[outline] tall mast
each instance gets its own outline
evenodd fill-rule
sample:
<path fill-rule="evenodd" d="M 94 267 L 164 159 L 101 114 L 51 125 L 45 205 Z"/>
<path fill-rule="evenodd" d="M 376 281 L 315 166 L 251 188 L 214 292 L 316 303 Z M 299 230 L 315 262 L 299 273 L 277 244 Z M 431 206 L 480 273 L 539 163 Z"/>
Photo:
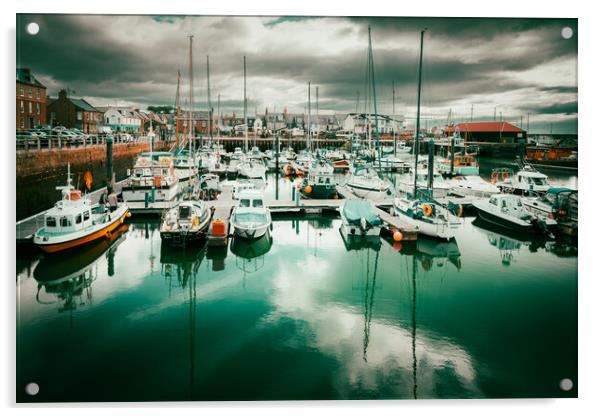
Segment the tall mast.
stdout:
<path fill-rule="evenodd" d="M 189 141 L 190 157 L 193 153 L 193 136 L 194 132 L 193 121 L 193 114 L 192 116 L 193 108 L 193 62 L 192 51 L 193 35 L 190 35 L 189 38 L 189 84 L 190 88 L 189 95 Z"/>
<path fill-rule="evenodd" d="M 244 93 L 243 108 L 244 114 L 245 148 L 245 153 L 249 152 L 248 151 L 248 132 L 247 111 L 247 107 L 246 84 L 246 56 L 243 56 L 243 66 L 244 88 Z"/>
<path fill-rule="evenodd" d="M 392 114 L 393 112 L 392 119 L 392 130 L 393 134 L 394 150 L 394 155 L 397 156 L 397 149 L 396 132 L 395 109 L 395 84 L 393 79 L 392 84 Z"/>
<path fill-rule="evenodd" d="M 320 87 L 316 86 L 316 119 L 317 129 L 316 136 L 317 134 L 316 140 L 318 139 L 319 133 L 319 88 Z M 316 141 L 316 149 L 318 149 L 318 145 L 319 143 L 320 142 Z"/>
<path fill-rule="evenodd" d="M 376 98 L 375 78 L 373 57 L 372 50 L 371 33 L 371 29 L 369 25 L 368 29 L 369 35 L 369 57 L 371 80 L 373 97 L 374 109 L 375 136 L 376 143 L 376 147 L 378 159 L 379 171 L 379 177 L 382 178 L 382 171 L 380 149 L 378 123 L 377 103 Z"/>
<path fill-rule="evenodd" d="M 306 146 L 308 151 L 311 151 L 311 82 L 309 82 L 308 85 L 308 125 L 307 146 Z"/>
<path fill-rule="evenodd" d="M 418 81 L 417 104 L 416 131 L 415 138 L 414 151 L 415 155 L 414 176 L 414 198 L 417 194 L 417 176 L 418 154 L 418 144 L 420 128 L 420 114 L 421 92 L 422 73 L 423 55 L 423 44 L 424 34 L 427 29 L 422 29 L 420 37 L 420 49 L 419 66 Z"/>
<path fill-rule="evenodd" d="M 221 136 L 221 131 L 220 127 L 221 119 L 220 108 L 221 94 L 218 94 L 217 114 L 218 122 L 218 128 L 217 132 L 218 136 L 218 142 L 219 144 L 219 139 Z"/>
<path fill-rule="evenodd" d="M 212 124 L 213 119 L 212 108 L 210 88 L 210 76 L 209 61 L 209 57 L 207 54 L 206 58 L 207 74 L 207 102 L 208 106 L 207 121 L 207 129 L 209 138 L 211 143 L 212 135 Z"/>
<path fill-rule="evenodd" d="M 176 102 L 175 115 L 176 119 L 175 134 L 175 147 L 178 148 L 179 146 L 179 139 L 180 119 L 179 121 L 180 113 L 180 70 L 178 70 L 177 73 L 177 81 Z"/>

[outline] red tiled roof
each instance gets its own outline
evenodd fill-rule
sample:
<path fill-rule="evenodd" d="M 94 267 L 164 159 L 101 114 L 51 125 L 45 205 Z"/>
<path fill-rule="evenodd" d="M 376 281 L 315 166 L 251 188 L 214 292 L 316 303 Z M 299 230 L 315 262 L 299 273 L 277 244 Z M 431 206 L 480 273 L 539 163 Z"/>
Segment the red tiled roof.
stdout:
<path fill-rule="evenodd" d="M 506 122 L 473 122 L 471 123 L 460 123 L 454 127 L 461 132 L 501 132 L 522 133 L 526 131 L 510 123 Z"/>

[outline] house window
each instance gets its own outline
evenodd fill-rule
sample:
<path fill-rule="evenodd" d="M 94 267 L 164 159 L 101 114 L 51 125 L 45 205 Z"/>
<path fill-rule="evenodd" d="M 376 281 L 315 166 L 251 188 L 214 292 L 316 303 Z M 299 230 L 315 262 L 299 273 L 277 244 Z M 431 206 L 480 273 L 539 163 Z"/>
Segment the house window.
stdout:
<path fill-rule="evenodd" d="M 38 87 L 36 90 L 36 98 L 38 99 L 42 98 L 40 96 L 41 94 L 40 95 L 40 90 Z"/>
<path fill-rule="evenodd" d="M 29 98 L 32 98 L 32 90 L 31 86 L 28 90 L 28 94 Z"/>
<path fill-rule="evenodd" d="M 20 101 L 20 112 L 23 113 L 25 112 L 24 106 L 24 102 L 22 101 Z"/>
<path fill-rule="evenodd" d="M 41 114 L 41 107 L 39 102 L 38 104 L 37 102 L 36 107 L 37 114 Z"/>
<path fill-rule="evenodd" d="M 29 110 L 30 115 L 33 111 L 32 110 L 32 102 L 29 102 L 28 104 Z"/>
<path fill-rule="evenodd" d="M 20 128 L 24 128 L 25 126 L 24 119 L 25 118 L 21 117 L 20 122 Z"/>
<path fill-rule="evenodd" d="M 77 113 L 77 120 L 81 121 L 82 119 L 82 113 L 83 112 L 79 111 Z"/>
<path fill-rule="evenodd" d="M 25 95 L 24 90 L 24 88 L 21 84 L 20 89 L 20 96 L 24 96 Z"/>

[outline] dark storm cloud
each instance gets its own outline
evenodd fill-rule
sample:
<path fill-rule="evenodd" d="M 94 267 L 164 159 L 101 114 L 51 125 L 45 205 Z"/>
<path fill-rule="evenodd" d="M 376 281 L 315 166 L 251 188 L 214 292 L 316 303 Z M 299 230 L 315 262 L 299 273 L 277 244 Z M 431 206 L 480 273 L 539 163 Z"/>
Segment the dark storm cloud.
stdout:
<path fill-rule="evenodd" d="M 407 112 L 415 105 L 419 31 L 426 26 L 423 84 L 425 105 L 444 108 L 468 102 L 493 107 L 499 103 L 491 101 L 500 94 L 511 95 L 517 101 L 505 113 L 525 111 L 527 107 L 545 114 L 572 114 L 570 109 L 563 111 L 558 103 L 568 103 L 576 100 L 575 79 L 560 77 L 548 69 L 577 61 L 577 19 L 382 18 L 369 17 L 327 18 L 308 16 L 291 16 L 258 18 L 226 17 L 146 16 L 19 15 L 17 31 L 18 52 L 17 65 L 31 67 L 36 75 L 56 89 L 64 87 L 73 88 L 81 95 L 111 102 L 120 101 L 148 104 L 170 104 L 174 103 L 176 71 L 182 68 L 182 86 L 187 90 L 187 33 L 194 33 L 195 73 L 195 102 L 201 106 L 206 100 L 205 54 L 211 56 L 211 76 L 214 108 L 218 92 L 222 94 L 222 109 L 240 109 L 242 105 L 242 56 L 247 55 L 248 95 L 253 101 L 249 108 L 261 105 L 302 109 L 307 97 L 303 92 L 309 80 L 320 88 L 320 108 L 340 111 L 355 111 L 358 90 L 361 103 L 365 102 L 367 26 L 371 25 L 374 51 L 378 106 L 388 112 L 391 106 L 391 82 L 395 81 L 398 107 Z M 40 24 L 40 34 L 36 36 L 25 35 L 24 27 L 31 20 Z M 570 26 L 576 34 L 570 39 L 561 38 L 560 32 L 564 26 Z M 533 71 L 529 78 L 521 75 Z"/>
<path fill-rule="evenodd" d="M 541 114 L 554 114 L 573 115 L 577 114 L 578 109 L 578 105 L 577 101 L 572 101 L 568 102 L 558 103 L 554 104 L 545 106 L 538 106 L 526 107 L 522 109 L 525 111 Z"/>

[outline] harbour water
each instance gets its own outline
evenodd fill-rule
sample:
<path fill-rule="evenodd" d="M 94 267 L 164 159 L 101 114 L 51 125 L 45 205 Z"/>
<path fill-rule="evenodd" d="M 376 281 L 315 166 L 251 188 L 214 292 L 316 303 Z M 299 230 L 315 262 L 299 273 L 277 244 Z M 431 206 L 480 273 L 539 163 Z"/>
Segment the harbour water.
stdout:
<path fill-rule="evenodd" d="M 383 237 L 379 246 L 346 246 L 338 231 L 341 221 L 337 216 L 277 217 L 271 240 L 263 239 L 252 244 L 231 241 L 227 248 L 170 249 L 162 246 L 156 220 L 135 220 L 125 225 L 118 236 L 67 256 L 46 257 L 34 251 L 17 253 L 17 401 L 102 401 L 370 399 L 548 397 L 577 397 L 577 241 L 532 239 L 503 233 L 466 216 L 456 239 L 448 243 L 420 237 L 417 242 L 396 243 Z M 291 199 L 292 183 L 272 175 L 266 191 L 268 198 Z M 554 184 L 577 187 L 576 174 L 546 171 Z M 27 396 L 22 387 L 31 382 L 40 384 L 38 396 Z M 558 386 L 565 377 L 574 381 L 573 390 L 564 391 Z"/>

